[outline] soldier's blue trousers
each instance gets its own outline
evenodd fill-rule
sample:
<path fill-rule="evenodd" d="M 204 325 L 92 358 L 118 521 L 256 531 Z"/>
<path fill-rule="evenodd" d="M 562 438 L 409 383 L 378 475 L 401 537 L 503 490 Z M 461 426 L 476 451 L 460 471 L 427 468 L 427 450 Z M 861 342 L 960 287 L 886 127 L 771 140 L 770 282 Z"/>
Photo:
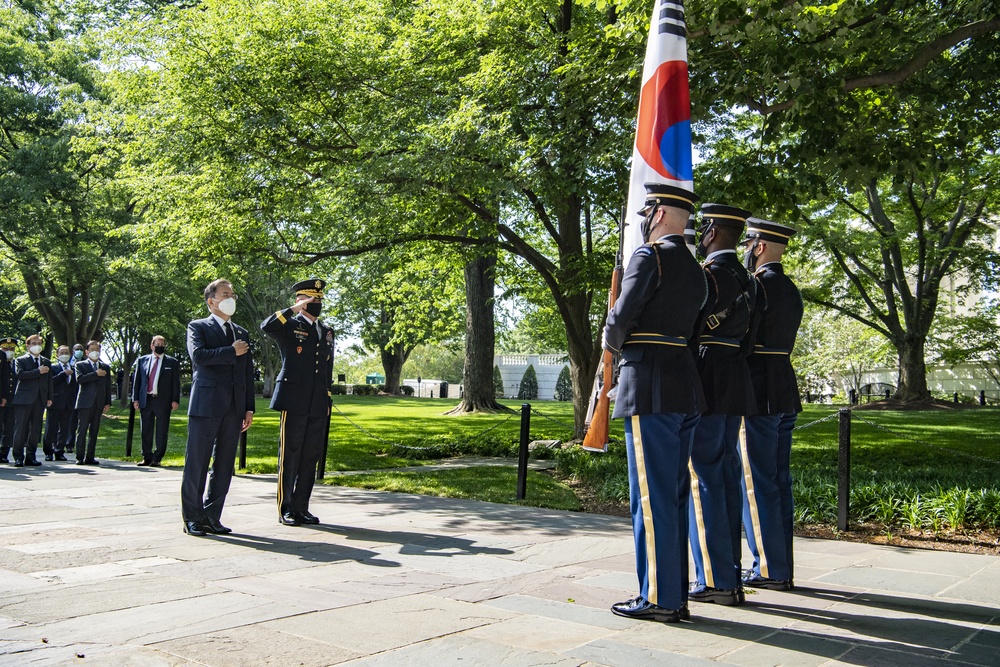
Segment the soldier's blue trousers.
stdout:
<path fill-rule="evenodd" d="M 790 455 L 793 430 L 797 415 L 793 414 L 761 415 L 745 418 L 740 442 L 743 465 L 743 484 L 744 498 L 743 519 L 748 545 L 754 559 L 753 566 L 754 574 L 772 579 L 793 580 L 793 558 L 792 554 L 793 514 L 792 481 L 790 473 Z"/>
<path fill-rule="evenodd" d="M 652 603 L 668 609 L 678 609 L 686 604 L 688 588 L 687 534 L 688 530 L 688 502 L 690 491 L 688 464 L 694 432 L 699 417 L 673 413 L 634 416 L 625 419 L 625 427 L 629 474 L 630 500 L 640 595 Z"/>
<path fill-rule="evenodd" d="M 702 415 L 695 430 L 691 456 L 691 491 L 689 536 L 695 568 L 695 580 L 699 585 L 723 589 L 734 589 L 740 587 L 740 568 L 743 501 L 742 482 L 742 469 L 739 453 L 739 437 L 742 419 L 739 415 Z"/>

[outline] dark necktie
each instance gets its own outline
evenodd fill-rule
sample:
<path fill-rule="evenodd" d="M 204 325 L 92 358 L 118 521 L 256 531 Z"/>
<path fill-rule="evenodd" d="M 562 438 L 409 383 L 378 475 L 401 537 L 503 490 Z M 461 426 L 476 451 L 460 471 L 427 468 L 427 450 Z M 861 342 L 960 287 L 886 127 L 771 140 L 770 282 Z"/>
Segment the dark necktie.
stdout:
<path fill-rule="evenodd" d="M 235 338 L 233 330 L 230 321 L 225 321 L 224 328 L 228 342 L 231 344 L 235 342 Z"/>

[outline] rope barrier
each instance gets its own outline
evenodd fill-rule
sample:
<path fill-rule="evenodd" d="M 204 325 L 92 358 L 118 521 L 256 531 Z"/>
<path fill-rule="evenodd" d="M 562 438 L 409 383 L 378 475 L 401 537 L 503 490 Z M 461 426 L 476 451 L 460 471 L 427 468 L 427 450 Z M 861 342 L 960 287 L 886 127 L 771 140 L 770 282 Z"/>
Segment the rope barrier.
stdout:
<path fill-rule="evenodd" d="M 838 417 L 839 412 L 835 412 L 827 416 L 817 419 L 809 423 L 801 425 L 795 426 L 792 431 L 797 430 L 808 428 L 815 425 Z"/>

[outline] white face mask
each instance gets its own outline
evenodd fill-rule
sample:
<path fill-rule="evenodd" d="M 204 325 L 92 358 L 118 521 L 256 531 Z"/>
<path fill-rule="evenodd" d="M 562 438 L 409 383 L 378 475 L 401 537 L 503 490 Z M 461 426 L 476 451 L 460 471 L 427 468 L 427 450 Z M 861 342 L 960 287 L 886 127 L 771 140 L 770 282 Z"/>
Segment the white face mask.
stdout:
<path fill-rule="evenodd" d="M 10 360 L 14 359 L 15 353 L 13 350 L 4 350 L 3 352 L 6 359 Z"/>
<path fill-rule="evenodd" d="M 38 345 L 34 345 L 30 347 L 29 348 L 29 352 L 33 355 L 39 355 L 42 350 L 42 346 Z"/>
<path fill-rule="evenodd" d="M 70 359 L 70 355 L 68 354 L 62 354 L 57 357 L 59 362 L 63 363 L 67 363 Z"/>
<path fill-rule="evenodd" d="M 94 361 L 98 360 L 100 356 L 100 352 L 98 351 L 89 351 L 87 357 L 93 361 Z"/>
<path fill-rule="evenodd" d="M 236 300 L 230 297 L 220 301 L 217 307 L 220 311 L 226 315 L 231 317 L 236 311 Z"/>

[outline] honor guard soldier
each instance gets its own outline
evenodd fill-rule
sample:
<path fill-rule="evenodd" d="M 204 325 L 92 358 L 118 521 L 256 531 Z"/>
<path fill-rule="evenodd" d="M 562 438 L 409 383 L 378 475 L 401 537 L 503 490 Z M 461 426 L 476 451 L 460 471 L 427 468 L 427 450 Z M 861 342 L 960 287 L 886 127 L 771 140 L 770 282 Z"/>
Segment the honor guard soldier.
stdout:
<path fill-rule="evenodd" d="M 17 339 L 8 337 L 0 340 L 0 463 L 9 463 L 8 455 L 12 446 L 15 424 L 15 414 L 11 402 L 16 384 L 16 376 L 14 368 L 15 351 L 18 343 Z"/>
<path fill-rule="evenodd" d="M 295 304 L 270 316 L 261 323 L 261 330 L 278 342 L 282 359 L 282 368 L 277 378 L 270 407 L 281 412 L 277 499 L 280 523 L 287 525 L 318 524 L 320 520 L 309 512 L 309 502 L 316 475 L 316 469 L 325 445 L 331 401 L 331 387 L 333 379 L 333 331 L 317 320 L 321 313 L 325 280 L 311 279 L 294 284 Z"/>
<path fill-rule="evenodd" d="M 741 604 L 745 599 L 741 584 L 742 474 L 739 452 L 739 432 L 743 417 L 753 411 L 753 395 L 746 355 L 749 349 L 748 336 L 756 298 L 755 281 L 736 256 L 736 248 L 742 237 L 749 211 L 720 204 L 706 204 L 701 207 L 703 221 L 696 255 L 703 260 L 708 284 L 708 297 L 701 314 L 700 337 L 692 342 L 707 406 L 696 427 L 691 456 L 691 491 L 689 535 L 696 577 L 688 599 L 727 605 Z"/>
<path fill-rule="evenodd" d="M 743 585 L 776 590 L 790 590 L 793 586 L 792 530 L 793 526 L 792 482 L 789 470 L 793 428 L 801 406 L 796 377 L 789 359 L 803 314 L 803 303 L 799 290 L 785 274 L 780 260 L 795 229 L 775 222 L 750 217 L 743 264 L 755 275 L 758 291 L 754 345 L 748 360 L 756 403 L 756 414 L 745 418 L 741 449 L 744 484 L 744 503 L 743 522 L 748 544 L 754 560 L 752 569 L 743 573 Z"/>
<path fill-rule="evenodd" d="M 621 294 L 608 316 L 604 334 L 604 347 L 621 356 L 619 383 L 613 417 L 624 418 L 629 472 L 630 507 L 633 523 L 639 593 L 634 599 L 612 605 L 613 613 L 630 618 L 668 622 L 687 620 L 688 564 L 687 550 L 689 478 L 688 465 L 694 428 L 704 404 L 695 361 L 688 345 L 707 294 L 706 275 L 685 245 L 684 231 L 697 196 L 692 192 L 671 186 L 647 183 L 641 235 L 646 243 L 636 250 L 623 276 Z"/>

